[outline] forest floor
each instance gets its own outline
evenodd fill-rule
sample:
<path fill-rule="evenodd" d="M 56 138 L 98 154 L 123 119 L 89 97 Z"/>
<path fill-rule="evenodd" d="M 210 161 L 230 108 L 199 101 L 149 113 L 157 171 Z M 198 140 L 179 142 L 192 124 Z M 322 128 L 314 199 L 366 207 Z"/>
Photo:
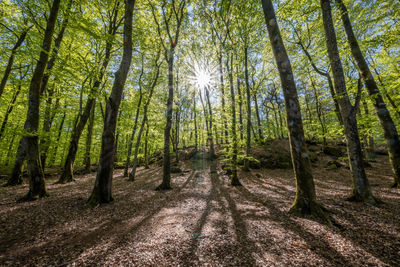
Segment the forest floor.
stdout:
<path fill-rule="evenodd" d="M 114 172 L 113 189 L 114 203 L 89 209 L 85 204 L 94 183 L 95 174 L 76 176 L 76 182 L 65 184 L 53 184 L 58 177 L 52 177 L 46 182 L 50 197 L 32 202 L 16 203 L 28 190 L 28 185 L 0 189 L 0 266 L 179 266 L 394 266 L 400 266 L 400 190 L 388 188 L 392 178 L 387 156 L 379 156 L 367 171 L 374 193 L 386 203 L 378 207 L 344 201 L 351 190 L 350 171 L 344 168 L 331 171 L 323 168 L 322 161 L 314 166 L 313 170 L 319 200 L 328 208 L 340 227 L 329 227 L 308 218 L 300 218 L 289 215 L 288 210 L 295 195 L 295 184 L 292 169 L 260 169 L 239 173 L 243 187 L 232 187 L 219 162 L 209 162 L 201 159 L 182 162 L 180 166 L 184 172 L 172 176 L 173 190 L 159 192 L 153 189 L 162 181 L 162 168 L 153 164 L 150 169 L 139 168 L 136 181 L 128 182 L 122 175 L 122 169 Z"/>

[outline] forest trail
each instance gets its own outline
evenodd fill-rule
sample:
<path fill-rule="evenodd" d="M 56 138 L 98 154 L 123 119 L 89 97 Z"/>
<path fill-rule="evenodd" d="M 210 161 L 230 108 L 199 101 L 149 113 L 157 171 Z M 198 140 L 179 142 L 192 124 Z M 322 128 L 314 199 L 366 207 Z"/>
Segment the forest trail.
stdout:
<path fill-rule="evenodd" d="M 337 177 L 348 170 L 333 172 L 316 169 L 317 183 L 321 201 L 328 206 L 336 220 L 342 225 L 343 229 L 333 229 L 311 220 L 289 216 L 287 211 L 294 196 L 295 187 L 292 170 L 253 170 L 248 173 L 240 172 L 243 187 L 231 187 L 229 178 L 221 168 L 221 162 L 207 161 L 204 154 L 200 153 L 193 159 L 179 163 L 184 173 L 172 175 L 173 190 L 162 192 L 153 191 L 162 178 L 161 167 L 153 166 L 149 169 L 139 168 L 136 182 L 132 183 L 123 178 L 121 170 L 115 170 L 113 191 L 116 202 L 91 209 L 86 207 L 85 202 L 95 174 L 80 176 L 75 183 L 60 185 L 48 183 L 50 197 L 39 201 L 26 203 L 14 203 L 11 198 L 26 191 L 26 185 L 1 191 L 0 248 L 0 265 L 17 266 L 21 265 L 56 266 L 196 266 L 210 264 L 214 266 L 285 266 L 308 265 L 345 266 L 354 265 L 399 266 L 400 224 L 394 219 L 400 214 L 399 195 L 395 190 L 385 189 L 386 204 L 381 208 L 374 208 L 361 204 L 345 202 L 341 199 L 352 184 L 343 184 L 343 178 Z M 381 171 L 381 175 L 373 183 L 383 183 L 391 180 L 388 174 Z M 385 161 L 381 159 L 375 167 L 376 174 Z M 335 197 L 328 188 L 336 188 Z"/>

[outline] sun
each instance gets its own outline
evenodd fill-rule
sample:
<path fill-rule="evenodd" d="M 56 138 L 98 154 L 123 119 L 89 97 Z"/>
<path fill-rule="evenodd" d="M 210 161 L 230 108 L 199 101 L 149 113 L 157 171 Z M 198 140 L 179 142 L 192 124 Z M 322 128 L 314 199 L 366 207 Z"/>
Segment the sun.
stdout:
<path fill-rule="evenodd" d="M 202 69 L 201 69 L 196 72 L 195 81 L 198 87 L 202 89 L 207 87 L 211 85 L 211 76 L 206 70 Z"/>

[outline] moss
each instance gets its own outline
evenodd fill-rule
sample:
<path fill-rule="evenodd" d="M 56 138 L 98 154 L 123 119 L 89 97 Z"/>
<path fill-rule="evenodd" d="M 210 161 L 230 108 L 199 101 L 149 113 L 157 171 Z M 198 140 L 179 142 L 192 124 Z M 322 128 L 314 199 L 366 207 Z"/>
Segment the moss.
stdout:
<path fill-rule="evenodd" d="M 310 216 L 315 219 L 321 221 L 330 225 L 333 225 L 332 220 L 326 213 L 328 210 L 316 201 L 303 198 L 297 196 L 289 211 L 289 213 L 295 216 L 301 217 Z"/>
<path fill-rule="evenodd" d="M 383 201 L 378 198 L 374 197 L 371 193 L 370 195 L 366 197 L 362 196 L 357 192 L 354 189 L 352 193 L 348 198 L 347 196 L 346 201 L 355 202 L 362 202 L 373 206 L 377 206 L 383 203 Z"/>

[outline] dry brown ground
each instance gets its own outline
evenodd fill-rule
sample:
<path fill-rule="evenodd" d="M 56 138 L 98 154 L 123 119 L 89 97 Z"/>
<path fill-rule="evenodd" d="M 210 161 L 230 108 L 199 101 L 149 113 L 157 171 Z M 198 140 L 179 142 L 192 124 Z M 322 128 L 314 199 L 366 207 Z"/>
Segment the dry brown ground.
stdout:
<path fill-rule="evenodd" d="M 372 168 L 367 169 L 375 195 L 386 202 L 378 208 L 359 203 L 350 203 L 343 200 L 351 189 L 350 172 L 344 168 L 333 171 L 324 170 L 319 163 L 314 169 L 318 197 L 323 204 L 330 209 L 332 217 L 340 224 L 341 228 L 332 228 L 309 219 L 290 216 L 287 212 L 294 197 L 295 185 L 292 170 L 253 170 L 249 173 L 239 173 L 244 187 L 233 188 L 229 184 L 229 180 L 218 164 L 216 173 L 210 173 L 210 164 L 201 161 L 184 163 L 183 168 L 186 172 L 181 175 L 173 175 L 172 182 L 174 189 L 166 192 L 155 192 L 154 187 L 161 182 L 161 168 L 153 166 L 150 170 L 139 169 L 136 182 L 129 182 L 123 177 L 121 170 L 115 170 L 113 186 L 114 203 L 100 206 L 92 209 L 84 206 L 95 180 L 94 174 L 76 177 L 76 182 L 63 185 L 53 184 L 55 178 L 46 184 L 51 197 L 36 202 L 18 203 L 14 201 L 26 193 L 27 185 L 0 189 L 0 266 L 7 266 L 68 266 L 199 266 L 203 265 L 214 266 L 400 266 L 400 190 L 387 188 L 392 180 L 386 157 L 380 156 Z"/>

